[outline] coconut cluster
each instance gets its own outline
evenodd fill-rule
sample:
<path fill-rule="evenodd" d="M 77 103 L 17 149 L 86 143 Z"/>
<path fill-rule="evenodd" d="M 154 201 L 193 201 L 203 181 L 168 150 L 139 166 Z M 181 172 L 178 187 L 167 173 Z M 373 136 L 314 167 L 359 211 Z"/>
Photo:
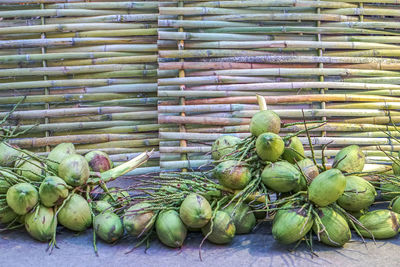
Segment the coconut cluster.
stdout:
<path fill-rule="evenodd" d="M 213 170 L 213 177 L 218 180 L 221 185 L 236 192 L 235 194 L 244 194 L 252 190 L 256 192 L 261 190 L 269 202 L 264 205 L 265 213 L 252 209 L 252 205 L 244 204 L 249 211 L 247 216 L 255 214 L 264 214 L 264 219 L 272 221 L 272 235 L 279 242 L 286 244 L 291 244 L 303 239 L 312 238 L 309 233 L 314 233 L 318 240 L 327 245 L 341 247 L 351 239 L 351 229 L 354 228 L 362 237 L 371 238 L 389 238 L 395 236 L 399 227 L 400 196 L 400 183 L 385 183 L 380 186 L 386 188 L 387 194 L 383 194 L 384 198 L 392 200 L 391 210 L 381 210 L 369 211 L 377 196 L 376 186 L 367 180 L 363 171 L 365 163 L 365 156 L 359 146 L 355 145 L 348 146 L 338 151 L 330 166 L 311 158 L 306 157 L 304 147 L 298 135 L 305 132 L 290 133 L 284 136 L 280 133 L 281 127 L 281 121 L 278 115 L 272 111 L 263 110 L 256 113 L 252 118 L 250 124 L 251 137 L 244 139 L 227 135 L 219 137 L 212 146 L 212 156 L 216 164 Z M 393 170 L 396 175 L 400 175 L 400 162 L 393 162 Z M 233 214 L 229 209 L 228 214 Z"/>
<path fill-rule="evenodd" d="M 50 152 L 46 158 L 31 152 L 14 147 L 2 141 L 0 145 L 0 223 L 9 228 L 24 226 L 27 232 L 34 238 L 39 241 L 45 242 L 51 240 L 55 246 L 56 229 L 58 225 L 75 232 L 82 232 L 92 226 L 97 236 L 108 243 L 115 242 L 124 234 L 126 228 L 128 232 L 133 231 L 131 225 L 137 223 L 127 217 L 122 221 L 123 213 L 116 211 L 129 201 L 130 197 L 128 192 L 119 188 L 109 188 L 101 182 L 102 178 L 115 178 L 127 171 L 129 165 L 113 168 L 113 164 L 108 155 L 101 151 L 91 151 L 84 156 L 78 155 L 72 143 L 63 143 L 58 145 Z M 103 190 L 92 190 L 98 184 L 102 186 Z M 90 179 L 101 179 L 97 183 Z"/>

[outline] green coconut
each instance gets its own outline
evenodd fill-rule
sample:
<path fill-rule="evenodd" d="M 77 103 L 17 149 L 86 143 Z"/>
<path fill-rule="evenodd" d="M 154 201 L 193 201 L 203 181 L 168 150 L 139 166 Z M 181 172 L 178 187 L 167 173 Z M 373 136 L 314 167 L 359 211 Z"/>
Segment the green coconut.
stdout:
<path fill-rule="evenodd" d="M 92 223 L 92 217 L 90 208 L 88 202 L 81 196 L 76 194 L 72 194 L 65 204 L 63 208 L 59 210 L 58 217 L 58 222 L 66 228 L 71 230 L 80 232 L 86 230 Z"/>
<path fill-rule="evenodd" d="M 274 162 L 278 160 L 280 158 L 284 151 L 284 142 L 282 138 L 278 135 L 274 133 L 268 132 L 269 133 L 264 133 L 258 136 L 256 140 L 256 151 L 257 155 L 262 159 L 260 160 Z"/>
<path fill-rule="evenodd" d="M 297 136 L 296 136 L 289 139 L 285 142 L 285 146 L 284 151 L 282 155 L 282 158 L 289 162 L 293 164 L 302 160 L 305 159 L 305 156 L 303 144 Z"/>
<path fill-rule="evenodd" d="M 45 179 L 41 184 L 39 188 L 39 193 L 41 204 L 47 207 L 60 206 L 67 197 L 69 193 L 67 184 L 66 184 L 64 180 L 58 177 L 54 176 L 49 176 L 45 178 Z"/>
<path fill-rule="evenodd" d="M 302 175 L 305 180 L 306 180 L 307 184 L 310 184 L 314 178 L 316 178 L 319 174 L 319 170 L 318 168 L 311 159 L 306 158 L 302 160 L 297 162 L 298 163 L 294 166 L 298 169 L 301 170 Z"/>
<path fill-rule="evenodd" d="M 397 162 L 399 161 L 395 162 L 392 163 L 392 168 L 394 175 L 399 176 L 400 174 L 400 166 Z"/>
<path fill-rule="evenodd" d="M 90 173 L 89 165 L 84 157 L 76 154 L 70 155 L 63 160 L 60 164 L 58 170 L 58 174 L 68 185 L 75 186 L 80 186 L 86 183 L 89 177 Z"/>
<path fill-rule="evenodd" d="M 218 179 L 220 184 L 231 189 L 241 189 L 245 188 L 248 183 L 250 182 L 251 178 L 251 173 L 249 169 L 241 164 L 237 161 L 233 160 L 229 160 L 220 163 L 215 167 L 213 172 L 216 179 Z"/>
<path fill-rule="evenodd" d="M 39 200 L 39 196 L 38 192 L 32 184 L 26 183 L 20 183 L 10 187 L 7 192 L 6 196 L 6 200 L 8 205 L 16 214 L 21 215 L 28 213 L 31 209 L 35 207 Z"/>
<path fill-rule="evenodd" d="M 391 200 L 396 197 L 399 196 L 400 196 L 400 186 L 390 183 L 386 182 L 382 182 L 380 185 L 381 195 L 382 199 L 385 200 Z"/>
<path fill-rule="evenodd" d="M 399 230 L 399 215 L 395 212 L 389 210 L 385 210 L 381 209 L 382 210 L 375 210 L 367 213 L 363 215 L 359 218 L 359 221 L 363 227 L 356 225 L 357 228 L 363 237 L 379 239 L 384 239 L 391 238 L 397 235 Z M 368 231 L 364 229 L 368 229 Z"/>
<path fill-rule="evenodd" d="M 11 208 L 6 205 L 2 206 L 0 206 L 0 224 L 8 224 L 14 221 L 18 216 Z"/>
<path fill-rule="evenodd" d="M 338 154 L 335 157 L 333 164 L 333 168 L 336 168 L 345 173 L 349 173 L 360 172 L 363 170 L 365 163 L 365 156 L 359 146 L 355 145 L 350 145 L 340 150 Z"/>
<path fill-rule="evenodd" d="M 310 201 L 321 207 L 326 206 L 336 201 L 344 192 L 346 185 L 346 178 L 339 169 L 330 169 L 320 174 L 313 180 L 308 188 L 308 196 Z"/>
<path fill-rule="evenodd" d="M 17 160 L 21 157 L 22 153 L 16 149 L 15 148 L 14 146 L 7 144 L 4 142 L 0 142 L 0 166 L 5 167 L 12 167 Z"/>
<path fill-rule="evenodd" d="M 28 156 L 22 158 L 16 162 L 17 173 L 25 178 L 30 180 L 36 182 L 42 181 L 44 176 L 46 175 L 45 166 L 43 163 L 36 160 Z"/>
<path fill-rule="evenodd" d="M 106 212 L 113 212 L 114 210 L 109 202 L 101 200 L 96 201 L 92 202 L 92 209 L 96 214 Z"/>
<path fill-rule="evenodd" d="M 344 194 L 338 198 L 337 203 L 343 208 L 349 211 L 357 211 L 368 208 L 375 201 L 375 197 L 377 194 L 375 189 L 373 185 L 364 179 L 360 177 L 356 176 L 346 176 L 346 185 Z"/>
<path fill-rule="evenodd" d="M 118 187 L 112 187 L 108 189 L 109 193 L 110 194 L 106 194 L 106 192 L 101 199 L 101 200 L 106 201 L 109 203 L 113 205 L 114 204 L 127 205 L 129 202 L 130 196 L 128 192 Z"/>
<path fill-rule="evenodd" d="M 300 185 L 301 174 L 297 168 L 288 162 L 284 161 L 279 162 L 271 163 L 266 166 L 263 171 L 261 175 L 262 181 L 265 185 L 271 189 L 276 192 L 288 192 L 293 190 Z"/>
<path fill-rule="evenodd" d="M 394 200 L 391 205 L 391 209 L 395 212 L 399 214 L 400 214 L 400 198 L 398 197 L 395 199 Z"/>
<path fill-rule="evenodd" d="M 52 150 L 48 155 L 47 159 L 47 163 L 48 167 L 54 171 L 56 173 L 58 173 L 59 164 L 66 158 L 72 155 L 76 154 L 75 148 L 73 144 L 71 143 L 63 143 L 59 144 L 55 147 Z"/>
<path fill-rule="evenodd" d="M 320 233 L 319 236 L 321 242 L 327 245 L 339 247 L 343 246 L 346 243 L 351 239 L 351 233 L 350 228 L 345 218 L 341 215 L 329 207 L 325 207 L 318 210 L 318 214 L 321 221 L 319 222 L 315 219 L 312 229 L 316 234 Z M 321 232 L 321 229 L 325 230 Z"/>
<path fill-rule="evenodd" d="M 0 171 L 0 194 L 6 194 L 7 191 L 12 185 L 11 181 L 16 181 L 14 180 L 18 178 L 13 174 L 8 172 L 2 171 Z"/>
<path fill-rule="evenodd" d="M 227 212 L 223 211 L 217 211 L 214 218 L 212 223 L 211 221 L 203 227 L 202 226 L 201 230 L 204 236 L 207 236 L 207 240 L 213 243 L 218 244 L 226 244 L 232 241 L 234 237 L 236 232 L 236 228 L 234 223 L 231 217 Z"/>
<path fill-rule="evenodd" d="M 312 228 L 313 222 L 310 214 L 309 216 L 307 209 L 291 206 L 293 205 L 289 205 L 284 209 L 278 210 L 275 216 L 273 221 L 272 232 L 274 239 L 283 244 L 290 244 L 295 242 L 303 238 L 310 230 Z"/>
<path fill-rule="evenodd" d="M 214 160 L 218 160 L 236 151 L 236 145 L 241 142 L 240 138 L 234 136 L 224 135 L 215 140 L 215 141 L 212 146 L 212 157 Z"/>
<path fill-rule="evenodd" d="M 107 153 L 100 151 L 91 151 L 84 156 L 87 161 L 91 170 L 95 172 L 100 172 L 100 173 L 104 172 L 113 168 L 113 163 L 110 159 Z"/>
<path fill-rule="evenodd" d="M 53 208 L 49 208 L 41 205 L 39 205 L 36 211 L 28 213 L 25 217 L 25 227 L 28 233 L 35 239 L 42 242 L 45 242 L 51 239 L 55 233 L 56 229 L 57 222 L 57 218 L 55 218 L 55 213 Z"/>
<path fill-rule="evenodd" d="M 274 112 L 270 110 L 264 110 L 257 112 L 252 118 L 250 124 L 250 131 L 253 136 L 258 136 L 264 133 L 269 132 L 276 133 L 277 135 L 280 131 L 281 125 L 281 121 L 279 116 Z"/>
<path fill-rule="evenodd" d="M 236 234 L 247 234 L 251 232 L 255 226 L 257 221 L 255 216 L 253 212 L 251 210 L 249 206 L 244 203 L 239 204 L 236 208 L 237 203 L 236 202 L 232 202 L 229 206 L 222 210 L 224 211 L 230 215 L 232 219 L 236 229 Z"/>
<path fill-rule="evenodd" d="M 180 217 L 186 226 L 193 228 L 200 228 L 204 226 L 208 223 L 211 218 L 212 214 L 212 210 L 210 205 L 208 201 L 203 196 L 193 193 L 188 195 L 182 203 L 180 207 L 180 212 L 179 210 Z"/>
<path fill-rule="evenodd" d="M 184 224 L 180 218 L 179 213 L 174 210 L 166 210 L 168 211 L 163 211 L 159 214 L 155 224 L 156 230 L 157 235 L 159 239 L 164 245 L 175 248 L 182 246 L 187 234 L 187 230 Z"/>
<path fill-rule="evenodd" d="M 116 241 L 120 238 L 122 237 L 124 230 L 120 217 L 114 213 L 110 212 L 104 212 L 106 213 L 101 213 L 94 217 L 94 229 L 97 236 L 99 237 L 104 241 L 108 243 L 112 243 Z"/>
<path fill-rule="evenodd" d="M 123 221 L 124 227 L 129 234 L 136 237 L 145 233 L 149 231 L 153 227 L 155 220 L 155 215 L 153 211 L 147 211 L 151 206 L 149 203 L 141 202 L 134 205 L 127 209 L 124 216 Z"/>

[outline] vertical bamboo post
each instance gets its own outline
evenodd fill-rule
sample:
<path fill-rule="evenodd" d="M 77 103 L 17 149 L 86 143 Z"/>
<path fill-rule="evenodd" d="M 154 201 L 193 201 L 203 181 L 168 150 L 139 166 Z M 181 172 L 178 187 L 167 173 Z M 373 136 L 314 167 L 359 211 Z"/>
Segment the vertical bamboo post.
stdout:
<path fill-rule="evenodd" d="M 321 57 L 323 56 L 323 52 L 322 48 L 318 48 L 318 56 Z M 326 102 L 322 101 L 321 104 L 320 108 L 323 109 L 327 108 L 326 107 Z M 321 33 L 319 33 L 317 34 L 318 42 L 320 42 L 322 41 Z M 319 81 L 322 82 L 324 82 L 324 76 L 322 75 L 319 76 Z M 320 94 L 325 94 L 325 90 L 327 90 L 327 88 L 323 88 L 320 90 Z M 325 68 L 323 63 L 319 63 L 318 66 L 321 69 Z M 326 131 L 322 131 L 321 133 L 321 137 L 325 137 L 326 135 Z M 318 6 L 317 11 L 318 15 L 322 14 L 321 13 L 321 8 L 319 7 Z M 319 19 L 317 22 L 317 27 L 321 27 L 321 22 Z M 327 117 L 323 116 L 325 117 L 320 118 L 324 121 L 326 121 Z M 326 159 L 322 159 L 324 163 L 325 161 L 326 163 Z"/>
<path fill-rule="evenodd" d="M 178 45 L 178 50 L 184 50 L 184 40 L 179 40 Z M 179 73 L 179 78 L 184 78 L 185 76 L 185 70 L 180 68 Z M 185 104 L 185 97 L 180 97 L 179 100 L 179 104 L 182 106 L 186 105 Z M 180 132 L 186 132 L 186 128 L 184 124 L 180 124 L 179 129 Z M 182 139 L 181 141 L 180 139 L 180 147 L 186 147 L 187 145 L 187 141 Z M 187 154 L 182 152 L 181 156 L 181 160 L 186 161 L 188 160 Z M 183 0 L 179 0 L 178 5 L 178 7 L 182 7 L 184 6 L 184 2 Z M 185 85 L 183 84 L 179 87 L 181 91 L 185 91 Z M 180 112 L 180 116 L 184 117 L 186 116 L 185 112 Z M 183 27 L 179 27 L 178 31 L 182 32 L 184 31 Z M 184 18 L 182 14 L 178 18 L 179 20 L 183 20 Z M 180 62 L 184 62 L 184 58 L 180 59 Z M 187 171 L 187 169 L 185 168 L 181 170 L 183 171 Z"/>
<path fill-rule="evenodd" d="M 43 45 L 41 48 L 41 52 L 42 54 L 46 54 L 46 49 Z M 47 66 L 47 62 L 46 60 L 42 60 L 42 65 L 45 69 Z M 41 24 L 44 25 L 46 24 L 44 16 L 41 16 Z M 45 95 L 49 95 L 49 91 L 48 87 L 45 87 L 44 90 Z M 43 32 L 41 34 L 41 39 L 46 39 L 46 34 L 47 33 Z M 49 118 L 45 116 L 44 121 L 45 119 L 44 123 L 47 124 L 49 123 Z M 50 108 L 50 104 L 49 103 L 45 103 L 45 109 L 49 109 Z M 49 137 L 50 136 L 50 132 L 48 131 L 45 132 L 45 137 Z M 48 80 L 48 76 L 47 75 L 43 75 L 43 78 L 45 81 Z M 45 9 L 45 4 L 43 3 L 41 3 L 41 9 Z M 50 146 L 47 145 L 46 147 L 46 151 L 49 152 L 50 150 Z"/>

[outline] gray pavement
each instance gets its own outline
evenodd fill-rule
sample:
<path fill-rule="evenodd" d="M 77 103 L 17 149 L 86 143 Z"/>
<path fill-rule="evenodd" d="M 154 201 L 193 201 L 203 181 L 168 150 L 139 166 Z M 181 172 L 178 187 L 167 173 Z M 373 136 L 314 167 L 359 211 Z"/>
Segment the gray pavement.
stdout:
<path fill-rule="evenodd" d="M 109 245 L 102 242 L 98 243 L 100 256 L 96 257 L 92 249 L 92 235 L 90 230 L 83 234 L 78 235 L 63 229 L 58 236 L 59 249 L 54 250 L 50 256 L 46 251 L 47 244 L 37 242 L 32 239 L 22 230 L 4 233 L 0 234 L 0 266 L 54 266 L 58 267 L 73 266 L 202 266 L 313 266 L 396 266 L 400 260 L 400 241 L 398 237 L 384 241 L 378 241 L 376 245 L 369 241 L 367 245 L 362 244 L 357 237 L 343 248 L 333 248 L 318 244 L 314 246 L 319 257 L 312 257 L 303 243 L 295 252 L 289 252 L 287 247 L 279 244 L 272 239 L 269 222 L 259 227 L 253 234 L 248 235 L 236 236 L 232 244 L 225 246 L 218 246 L 206 242 L 203 248 L 203 261 L 201 262 L 198 255 L 198 246 L 202 238 L 200 233 L 190 233 L 182 250 L 166 248 L 155 239 L 146 254 L 143 247 L 129 254 L 125 254 L 133 247 L 134 240 L 125 239 L 114 245 Z"/>

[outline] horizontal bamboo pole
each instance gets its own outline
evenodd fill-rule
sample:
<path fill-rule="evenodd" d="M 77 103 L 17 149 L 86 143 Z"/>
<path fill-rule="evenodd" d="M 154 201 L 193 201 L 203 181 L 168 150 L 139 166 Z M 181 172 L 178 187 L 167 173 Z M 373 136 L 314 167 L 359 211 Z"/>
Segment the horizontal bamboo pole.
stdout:
<path fill-rule="evenodd" d="M 79 38 L 60 38 L 44 39 L 40 39 L 4 40 L 0 40 L 0 49 L 9 48 L 32 47 L 40 47 L 59 46 L 88 45 L 111 44 L 131 44 L 150 43 L 154 43 L 154 37 L 150 37 L 140 36 L 142 37 L 134 38 L 123 37 L 115 38 Z"/>
<path fill-rule="evenodd" d="M 20 69 L 21 68 L 9 69 L 0 69 L 0 77 L 13 76 L 20 76 L 51 75 L 63 75 L 70 74 L 89 73 L 102 72 L 106 71 L 127 70 L 133 70 L 137 66 L 132 66 L 128 64 L 108 64 L 106 65 L 101 65 L 79 66 L 55 67 L 26 68 Z M 150 57 L 156 57 L 155 55 Z"/>
<path fill-rule="evenodd" d="M 92 16 L 109 15 L 128 14 L 129 10 L 108 10 L 74 9 L 32 9 L 28 10 L 18 10 L 4 11 L 0 11 L 0 17 L 6 18 L 23 17 L 31 17 L 40 16 L 44 17 L 61 16 L 80 16 L 78 17 L 85 16 Z"/>
<path fill-rule="evenodd" d="M 128 140 L 137 140 L 147 138 L 157 138 L 157 133 L 153 134 L 134 134 L 136 135 L 128 134 L 105 134 L 83 135 L 57 136 L 53 136 L 42 138 L 34 138 L 12 139 L 10 140 L 10 144 L 16 145 L 22 148 L 29 148 L 42 147 L 50 145 L 53 146 L 62 143 L 87 144 L 91 144 L 107 142 L 115 141 Z"/>
<path fill-rule="evenodd" d="M 35 119 L 47 117 L 50 118 L 77 116 L 88 115 L 104 115 L 108 116 L 112 114 L 119 113 L 130 113 L 135 112 L 139 113 L 143 111 L 151 111 L 156 110 L 156 107 L 109 107 L 87 108 L 76 108 L 54 109 L 36 110 L 18 111 L 14 111 L 9 117 L 10 120 L 15 119 Z M 3 118 L 8 115 L 8 111 L 0 113 L 0 118 Z"/>
<path fill-rule="evenodd" d="M 334 36 L 323 36 L 321 37 L 323 41 L 340 41 L 361 42 L 366 42 L 387 43 L 400 43 L 400 37 L 398 36 L 385 36 L 383 39 L 382 36 L 375 36 L 355 35 L 347 35 L 345 36 L 338 35 Z"/>
<path fill-rule="evenodd" d="M 324 10 L 320 13 L 326 14 L 330 14 L 349 15 L 362 15 L 383 16 L 400 16 L 400 10 L 387 8 L 378 7 L 376 8 L 367 8 L 363 7 L 365 8 L 344 8 L 328 10 Z"/>
<path fill-rule="evenodd" d="M 265 96 L 267 104 L 289 103 L 326 102 L 383 102 L 381 103 L 390 102 L 400 102 L 400 99 L 395 97 L 368 96 L 346 94 L 342 95 L 302 95 L 280 96 Z M 231 103 L 242 104 L 252 104 L 257 103 L 256 96 L 250 96 L 248 97 L 237 97 L 215 98 L 206 99 L 188 100 L 187 99 L 186 104 L 190 105 L 201 104 L 227 104 Z M 335 105 L 334 108 L 342 108 L 338 105 Z"/>
<path fill-rule="evenodd" d="M 198 42 L 185 44 L 185 48 L 215 48 L 222 49 L 227 48 L 231 49 L 240 48 L 250 49 L 255 48 L 308 48 L 319 49 L 317 48 L 326 49 L 330 48 L 333 49 L 348 49 L 352 50 L 359 49 L 400 49 L 400 46 L 396 45 L 378 43 L 362 42 L 335 42 L 313 41 L 294 41 L 289 40 L 285 41 L 229 41 L 207 42 Z"/>
<path fill-rule="evenodd" d="M 157 1 L 149 1 L 143 2 L 139 1 L 113 2 L 108 1 L 103 3 L 101 2 L 95 2 L 73 3 L 64 3 L 50 4 L 46 6 L 46 8 L 55 9 L 111 9 L 120 9 L 124 10 L 128 9 L 157 9 L 160 3 Z"/>
<path fill-rule="evenodd" d="M 103 148 L 124 147 L 145 147 L 158 145 L 161 139 L 143 139 L 141 140 L 130 140 L 116 141 L 104 142 L 106 143 L 91 144 L 77 145 L 76 148 L 79 149 L 92 149 Z"/>
<path fill-rule="evenodd" d="M 82 17 L 58 17 L 46 18 L 46 22 L 50 24 L 69 23 L 86 23 L 119 22 L 156 22 L 158 18 L 157 10 L 152 14 L 129 14 L 107 15 L 100 16 Z"/>
<path fill-rule="evenodd" d="M 186 4 L 185 7 L 207 7 L 230 8 L 234 8 L 257 7 L 268 7 L 285 6 L 308 7 L 331 8 L 354 8 L 358 6 L 342 2 L 328 1 L 324 2 L 316 1 L 309 1 L 287 0 L 274 0 L 270 1 L 256 0 L 249 0 L 247 1 L 210 1 L 191 4 Z"/>

